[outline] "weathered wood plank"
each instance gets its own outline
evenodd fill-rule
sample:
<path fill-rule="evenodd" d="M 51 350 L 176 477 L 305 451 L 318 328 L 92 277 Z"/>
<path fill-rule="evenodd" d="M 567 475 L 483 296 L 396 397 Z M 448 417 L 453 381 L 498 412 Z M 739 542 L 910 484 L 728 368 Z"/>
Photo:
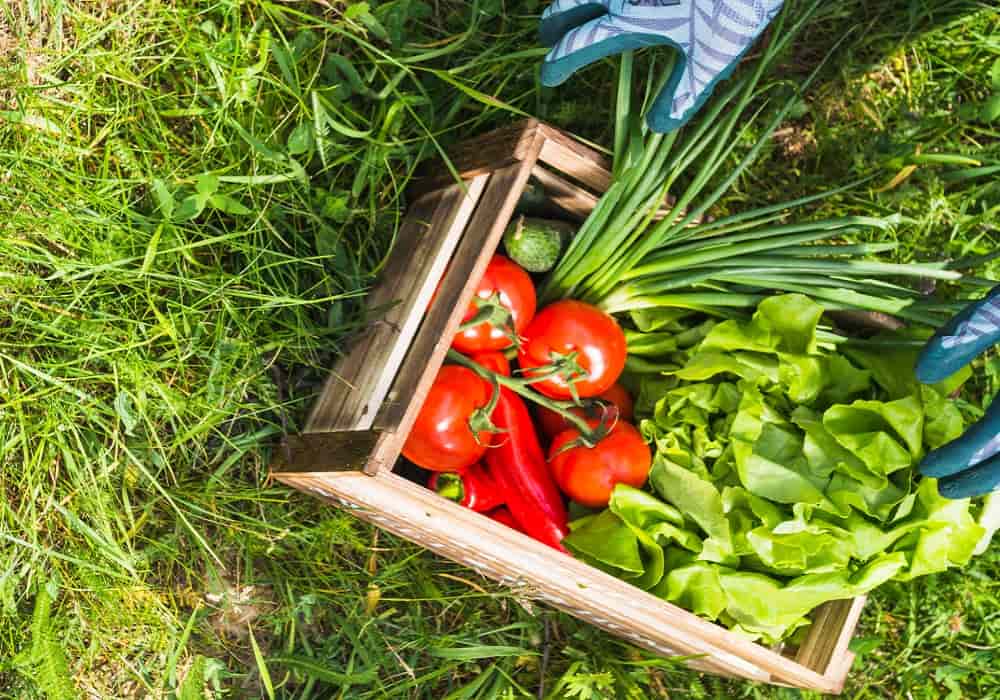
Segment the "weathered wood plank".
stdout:
<path fill-rule="evenodd" d="M 583 222 L 597 204 L 598 196 L 578 185 L 566 180 L 542 165 L 536 164 L 533 170 L 532 175 L 544 189 L 546 197 L 550 199 L 556 206 Z M 659 220 L 669 214 L 673 203 L 673 196 L 668 196 L 665 203 L 654 216 L 654 220 Z"/>
<path fill-rule="evenodd" d="M 292 473 L 329 472 L 340 471 L 360 471 L 365 468 L 380 436 L 379 431 L 368 430 L 364 431 L 342 431 L 288 435 L 276 449 L 271 465 L 272 475 L 279 472 Z"/>
<path fill-rule="evenodd" d="M 564 175 L 579 181 L 597 192 L 604 192 L 611 185 L 611 164 L 609 159 L 597 151 L 569 137 L 562 132 L 546 124 L 539 124 L 538 131 L 546 138 L 538 160 Z"/>
<path fill-rule="evenodd" d="M 533 156 L 529 153 L 524 160 L 501 169 L 493 174 L 451 262 L 448 272 L 438 289 L 434 307 L 428 309 L 423 323 L 410 348 L 410 352 L 374 425 L 398 436 L 381 442 L 375 456 L 378 464 L 390 464 L 394 462 L 444 359 L 453 337 L 470 302 L 475 288 L 496 248 L 511 217 L 518 199 L 526 184 L 542 143 L 536 143 Z"/>
<path fill-rule="evenodd" d="M 542 187 L 546 196 L 552 203 L 578 220 L 583 222 L 595 206 L 598 200 L 598 196 L 577 185 L 572 183 L 545 167 L 536 164 L 532 171 L 532 175 Z"/>
<path fill-rule="evenodd" d="M 526 119 L 513 122 L 509 125 L 464 142 L 448 152 L 448 159 L 456 172 L 464 179 L 492 172 L 525 159 L 536 141 L 539 125 L 537 119 Z M 415 200 L 455 182 L 454 175 L 440 158 L 421 166 L 407 193 Z"/>
<path fill-rule="evenodd" d="M 335 430 L 366 430 L 371 428 L 380 407 L 393 382 L 447 262 L 456 246 L 489 176 L 483 175 L 469 181 L 466 186 L 452 185 L 433 197 L 425 198 L 407 216 L 398 234 L 394 248 L 378 281 L 366 300 L 375 317 L 333 370 L 308 420 L 305 432 L 321 432 Z"/>
<path fill-rule="evenodd" d="M 356 515 L 467 566 L 510 587 L 523 597 L 536 598 L 660 655 L 697 657 L 686 662 L 693 667 L 714 673 L 831 692 L 836 685 L 822 675 L 760 645 L 747 640 L 697 616 L 573 558 L 557 552 L 536 541 L 389 472 L 381 472 L 374 478 L 361 474 L 293 475 L 293 479 L 278 478 L 299 488 L 350 507 Z"/>
<path fill-rule="evenodd" d="M 848 648 L 866 601 L 865 595 L 851 599 L 832 601 L 821 606 L 814 614 L 812 624 L 804 641 L 798 650 L 795 657 L 796 662 L 824 675 L 833 684 L 842 688 L 853 657 Z"/>

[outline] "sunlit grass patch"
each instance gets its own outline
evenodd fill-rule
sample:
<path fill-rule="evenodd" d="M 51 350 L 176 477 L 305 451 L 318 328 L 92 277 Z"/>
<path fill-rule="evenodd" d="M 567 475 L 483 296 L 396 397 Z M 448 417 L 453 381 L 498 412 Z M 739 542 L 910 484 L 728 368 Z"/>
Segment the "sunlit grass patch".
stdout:
<path fill-rule="evenodd" d="M 595 66 L 558 91 L 538 86 L 535 34 L 541 3 L 457 2 L 321 3 L 14 0 L 0 7 L 0 497 L 0 686 L 7 697 L 197 697 L 204 688 L 221 697 L 341 697 L 499 698 L 536 696 L 542 683 L 551 697 L 799 697 L 798 693 L 709 679 L 647 656 L 585 624 L 517 598 L 473 574 L 265 479 L 270 448 L 284 430 L 295 431 L 334 357 L 363 319 L 362 297 L 384 257 L 406 204 L 405 188 L 419 161 L 525 111 L 604 144 L 610 141 L 611 64 Z M 903 216 L 890 235 L 902 242 L 901 260 L 991 253 L 998 243 L 996 176 L 999 125 L 983 109 L 995 93 L 1000 22 L 989 2 L 854 2 L 832 6 L 787 62 L 785 77 L 801 76 L 844 32 L 852 33 L 784 133 L 721 205 L 732 210 L 878 174 L 870 187 L 830 200 L 830 212 Z M 880 590 L 866 613 L 848 697 L 975 697 L 997 694 L 995 600 L 1000 561 L 991 553 L 964 572 Z M 995 394 L 995 367 L 976 392 Z"/>

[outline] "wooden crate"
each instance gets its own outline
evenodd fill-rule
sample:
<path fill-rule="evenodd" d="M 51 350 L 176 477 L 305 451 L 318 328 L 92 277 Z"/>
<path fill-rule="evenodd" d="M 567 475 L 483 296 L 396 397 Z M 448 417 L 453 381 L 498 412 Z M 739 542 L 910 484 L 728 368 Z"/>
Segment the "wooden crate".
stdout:
<path fill-rule="evenodd" d="M 375 318 L 333 371 L 300 436 L 288 437 L 277 451 L 272 470 L 277 480 L 343 507 L 363 519 L 514 588 L 520 596 L 541 600 L 660 655 L 688 657 L 687 665 L 709 673 L 835 693 L 840 692 L 854 657 L 848 648 L 865 599 L 829 602 L 816 611 L 805 642 L 797 649 L 772 649 L 756 644 L 446 499 L 396 474 L 393 467 L 481 275 L 498 244 L 530 176 L 536 178 L 554 203 L 582 220 L 610 182 L 609 163 L 601 154 L 550 126 L 531 119 L 468 141 L 450 159 L 462 178 L 461 185 L 443 164 L 424 178 L 379 281 L 367 299 Z M 434 307 L 428 302 L 437 288 Z"/>

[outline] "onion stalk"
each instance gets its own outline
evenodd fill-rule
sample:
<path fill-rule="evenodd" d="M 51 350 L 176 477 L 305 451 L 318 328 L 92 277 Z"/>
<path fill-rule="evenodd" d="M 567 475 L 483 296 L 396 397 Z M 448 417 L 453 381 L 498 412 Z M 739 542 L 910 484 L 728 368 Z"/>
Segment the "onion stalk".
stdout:
<path fill-rule="evenodd" d="M 761 116 L 777 83 L 764 83 L 764 76 L 800 29 L 822 3 L 815 0 L 792 22 L 787 4 L 756 64 L 744 75 L 729 82 L 706 105 L 699 120 L 667 135 L 649 132 L 641 115 L 660 88 L 649 81 L 639 111 L 632 108 L 634 59 L 630 51 L 622 56 L 615 102 L 614 162 L 612 183 L 539 291 L 543 303 L 573 296 L 615 313 L 656 306 L 678 306 L 729 316 L 734 308 L 751 307 L 774 292 L 805 292 L 829 310 L 856 309 L 889 313 L 914 322 L 941 325 L 958 305 L 936 303 L 894 280 L 917 277 L 961 283 L 963 274 L 942 264 L 899 264 L 870 258 L 895 249 L 894 243 L 856 243 L 849 236 L 871 229 L 889 229 L 896 219 L 855 216 L 799 221 L 789 218 L 798 209 L 864 184 L 868 178 L 828 191 L 711 220 L 705 216 L 755 160 L 789 112 L 815 78 L 825 61 L 775 111 L 745 154 L 734 159 L 734 152 Z M 672 60 L 662 75 L 670 74 Z M 665 214 L 657 219 L 667 201 Z"/>

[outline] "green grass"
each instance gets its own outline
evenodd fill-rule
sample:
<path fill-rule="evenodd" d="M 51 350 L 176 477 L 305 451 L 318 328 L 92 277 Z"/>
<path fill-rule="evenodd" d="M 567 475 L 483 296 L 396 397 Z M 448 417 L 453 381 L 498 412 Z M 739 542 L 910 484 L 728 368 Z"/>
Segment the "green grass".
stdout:
<path fill-rule="evenodd" d="M 486 580 L 265 479 L 269 450 L 283 431 L 295 431 L 346 335 L 361 322 L 362 296 L 384 258 L 405 205 L 404 188 L 417 163 L 462 138 L 526 112 L 609 146 L 612 63 L 595 66 L 558 91 L 539 87 L 535 33 L 541 3 L 396 0 L 373 8 L 336 2 L 15 0 L 0 7 L 0 484 L 0 685 L 3 697 L 255 697 L 320 698 L 509 698 L 538 696 L 541 684 L 551 698 L 795 698 L 809 694 L 706 678 L 649 657 L 570 617 L 518 599 Z M 834 2 L 800 40 L 780 72 L 792 80 L 807 74 L 837 37 L 848 36 L 796 116 L 721 206 L 732 209 L 832 186 L 872 172 L 883 191 L 861 190 L 823 205 L 833 211 L 900 215 L 901 260 L 987 254 L 1000 242 L 998 179 L 956 159 L 936 164 L 927 154 L 962 156 L 988 165 L 1000 162 L 1000 124 L 990 111 L 1000 91 L 1000 18 L 990 2 L 909 0 Z M 1000 556 L 995 548 L 966 570 L 877 591 L 863 619 L 847 698 L 1000 698 Z M 993 395 L 1000 365 L 992 361 L 980 375 L 974 396 Z"/>

